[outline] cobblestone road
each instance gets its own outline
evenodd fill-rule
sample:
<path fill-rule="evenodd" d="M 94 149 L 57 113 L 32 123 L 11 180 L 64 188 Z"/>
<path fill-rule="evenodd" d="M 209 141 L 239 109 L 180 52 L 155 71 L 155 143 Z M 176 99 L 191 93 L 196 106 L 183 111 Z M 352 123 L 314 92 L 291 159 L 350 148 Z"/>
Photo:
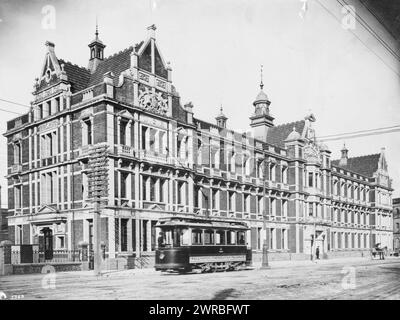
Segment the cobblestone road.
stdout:
<path fill-rule="evenodd" d="M 58 273 L 45 276 L 41 274 L 8 276 L 0 278 L 0 291 L 4 292 L 8 298 L 37 299 L 172 299 L 282 299 L 400 299 L 400 259 L 390 259 L 384 261 L 363 259 L 353 260 L 343 260 L 314 263 L 310 262 L 296 263 L 271 263 L 272 268 L 267 270 L 256 269 L 234 272 L 226 272 L 202 274 L 167 274 L 150 270 L 130 270 L 106 273 L 99 277 L 94 276 L 92 272 L 78 272 Z"/>

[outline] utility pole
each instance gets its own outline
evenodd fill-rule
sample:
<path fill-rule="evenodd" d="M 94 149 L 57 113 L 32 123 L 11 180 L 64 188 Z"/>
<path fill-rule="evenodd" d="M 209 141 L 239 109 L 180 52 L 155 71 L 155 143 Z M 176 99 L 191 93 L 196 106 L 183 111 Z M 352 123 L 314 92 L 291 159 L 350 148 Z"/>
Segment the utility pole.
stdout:
<path fill-rule="evenodd" d="M 101 213 L 100 207 L 101 203 L 101 198 L 108 196 L 108 170 L 107 166 L 108 160 L 108 146 L 104 144 L 91 147 L 89 153 L 90 156 L 89 161 L 89 197 L 93 199 L 93 237 L 94 241 L 93 245 L 94 267 L 94 271 L 95 275 L 99 275 L 101 272 L 102 257 L 101 246 L 101 221 L 100 217 Z"/>
<path fill-rule="evenodd" d="M 268 261 L 268 246 L 269 246 L 268 242 L 268 238 L 270 237 L 269 233 L 267 233 L 267 227 L 266 218 L 267 214 L 266 210 L 267 206 L 266 189 L 265 182 L 266 184 L 266 155 L 264 151 L 263 172 L 263 199 L 264 203 L 263 210 L 263 226 L 265 231 L 266 237 L 263 244 L 262 259 L 262 264 L 261 269 L 269 269 L 270 267 Z"/>

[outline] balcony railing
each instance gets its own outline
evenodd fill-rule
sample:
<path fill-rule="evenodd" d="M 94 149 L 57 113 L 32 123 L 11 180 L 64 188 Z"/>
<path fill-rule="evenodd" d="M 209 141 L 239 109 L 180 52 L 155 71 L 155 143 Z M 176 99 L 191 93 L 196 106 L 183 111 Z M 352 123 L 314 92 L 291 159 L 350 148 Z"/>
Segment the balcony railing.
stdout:
<path fill-rule="evenodd" d="M 90 145 L 85 145 L 84 147 L 83 145 L 79 151 L 79 157 L 81 157 L 88 156 L 89 154 Z"/>
<path fill-rule="evenodd" d="M 22 172 L 22 165 L 20 164 L 14 164 L 13 166 L 12 164 L 11 171 L 12 174 Z"/>
<path fill-rule="evenodd" d="M 168 163 L 168 156 L 164 154 L 161 154 L 157 152 L 148 150 L 141 150 L 140 149 L 139 154 L 140 159 L 145 160 L 150 162 L 165 163 L 165 164 Z"/>
<path fill-rule="evenodd" d="M 133 147 L 125 145 L 118 145 L 117 149 L 117 153 L 118 155 L 122 155 L 135 156 L 135 152 L 133 148 Z"/>

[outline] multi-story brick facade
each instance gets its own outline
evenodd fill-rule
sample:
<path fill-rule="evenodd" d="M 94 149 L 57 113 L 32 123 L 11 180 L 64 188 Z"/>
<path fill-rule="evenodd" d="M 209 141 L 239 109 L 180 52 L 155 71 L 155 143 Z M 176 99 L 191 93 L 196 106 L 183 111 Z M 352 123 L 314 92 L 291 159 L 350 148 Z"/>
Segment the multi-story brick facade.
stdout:
<path fill-rule="evenodd" d="M 400 252 L 400 198 L 394 198 L 393 201 L 393 248 L 396 252 Z"/>
<path fill-rule="evenodd" d="M 40 76 L 35 82 L 31 112 L 8 122 L 6 136 L 8 140 L 8 190 L 10 238 L 17 243 L 41 243 L 45 229 L 50 230 L 56 248 L 74 248 L 82 241 L 92 242 L 93 207 L 88 194 L 88 165 L 90 145 L 102 144 L 109 146 L 107 203 L 101 213 L 101 234 L 109 257 L 155 249 L 156 221 L 175 212 L 232 219 L 245 220 L 250 228 L 247 240 L 254 250 L 260 250 L 266 238 L 271 252 L 284 258 L 291 256 L 306 257 L 318 246 L 323 254 L 351 253 L 363 251 L 376 242 L 392 247 L 391 189 L 384 152 L 350 159 L 345 148 L 339 161 L 332 161 L 328 147 L 317 142 L 313 126 L 316 117 L 309 115 L 303 120 L 276 126 L 270 112 L 270 100 L 262 89 L 248 112 L 253 133 L 238 133 L 227 128 L 227 119 L 222 112 L 216 117 L 216 125 L 193 117 L 196 107 L 189 103 L 182 106 L 179 95 L 172 83 L 172 70 L 162 56 L 154 35 L 155 28 L 150 26 L 147 40 L 104 59 L 104 45 L 97 37 L 89 44 L 90 56 L 88 69 L 57 58 L 53 43 L 46 42 L 47 50 Z"/>

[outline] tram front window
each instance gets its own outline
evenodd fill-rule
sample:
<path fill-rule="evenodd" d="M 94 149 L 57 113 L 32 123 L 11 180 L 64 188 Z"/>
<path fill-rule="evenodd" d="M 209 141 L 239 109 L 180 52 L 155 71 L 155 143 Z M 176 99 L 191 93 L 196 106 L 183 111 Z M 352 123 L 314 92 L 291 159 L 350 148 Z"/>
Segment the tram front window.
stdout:
<path fill-rule="evenodd" d="M 243 231 L 239 231 L 238 233 L 237 231 L 237 244 L 241 245 L 245 245 L 245 233 Z"/>

